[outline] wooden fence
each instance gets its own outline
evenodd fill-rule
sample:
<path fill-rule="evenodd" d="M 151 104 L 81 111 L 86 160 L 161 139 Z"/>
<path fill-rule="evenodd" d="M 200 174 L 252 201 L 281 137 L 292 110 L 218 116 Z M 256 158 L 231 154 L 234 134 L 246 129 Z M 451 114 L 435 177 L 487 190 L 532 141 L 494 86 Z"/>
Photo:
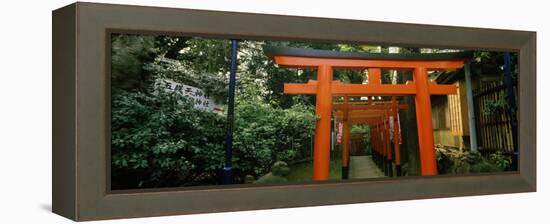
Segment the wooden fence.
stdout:
<path fill-rule="evenodd" d="M 477 134 L 479 150 L 483 155 L 500 151 L 506 154 L 512 154 L 514 147 L 512 133 L 512 117 L 518 117 L 510 114 L 507 103 L 507 89 L 505 83 L 501 81 L 497 81 L 493 82 L 484 82 L 478 89 L 473 90 L 474 100 L 474 108 L 476 119 Z M 513 82 L 515 98 L 517 100 L 517 82 Z"/>

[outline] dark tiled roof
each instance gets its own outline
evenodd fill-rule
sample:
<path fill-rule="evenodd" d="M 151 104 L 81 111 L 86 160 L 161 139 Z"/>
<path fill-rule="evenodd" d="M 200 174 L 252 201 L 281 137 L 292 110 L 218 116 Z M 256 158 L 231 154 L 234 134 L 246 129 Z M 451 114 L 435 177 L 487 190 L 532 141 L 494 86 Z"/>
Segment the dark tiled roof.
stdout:
<path fill-rule="evenodd" d="M 269 58 L 277 55 L 282 56 L 297 56 L 304 57 L 327 58 L 361 59 L 378 59 L 401 60 L 447 60 L 468 59 L 472 57 L 472 51 L 467 51 L 444 53 L 378 53 L 356 52 L 347 52 L 327 50 L 323 50 L 304 48 L 274 47 L 275 46 L 263 46 L 264 52 Z"/>

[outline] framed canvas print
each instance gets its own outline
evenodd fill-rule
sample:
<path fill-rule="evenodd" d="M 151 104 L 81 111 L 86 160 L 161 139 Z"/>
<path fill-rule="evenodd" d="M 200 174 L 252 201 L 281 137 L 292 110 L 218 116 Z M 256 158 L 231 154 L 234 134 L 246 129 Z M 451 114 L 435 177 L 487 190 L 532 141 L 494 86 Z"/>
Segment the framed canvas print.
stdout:
<path fill-rule="evenodd" d="M 53 11 L 53 212 L 77 221 L 290 207 L 525 192 L 536 191 L 536 88 L 536 36 L 535 32 L 255 14 L 88 3 L 76 3 Z"/>

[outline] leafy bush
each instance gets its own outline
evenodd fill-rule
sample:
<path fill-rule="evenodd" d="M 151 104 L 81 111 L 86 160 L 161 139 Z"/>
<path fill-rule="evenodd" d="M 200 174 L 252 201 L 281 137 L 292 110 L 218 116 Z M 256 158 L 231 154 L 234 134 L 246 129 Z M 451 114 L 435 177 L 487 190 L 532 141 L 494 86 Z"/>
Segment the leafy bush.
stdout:
<path fill-rule="evenodd" d="M 500 152 L 490 155 L 488 159 L 484 158 L 480 153 L 476 152 L 475 153 L 466 151 L 465 152 L 458 149 L 449 148 L 445 148 L 439 145 L 436 148 L 436 153 L 438 172 L 440 174 L 462 174 L 486 172 L 494 172 L 503 171 L 509 167 L 512 161 Z"/>
<path fill-rule="evenodd" d="M 225 116 L 215 113 L 194 109 L 190 101 L 183 96 L 158 90 L 155 94 L 121 91 L 113 95 L 112 108 L 112 185 L 114 189 L 121 189 L 141 187 L 168 187 L 203 184 L 216 184 L 219 179 L 217 175 L 223 164 L 225 136 Z M 312 109 L 299 104 L 289 109 L 276 109 L 269 105 L 258 102 L 244 102 L 237 105 L 234 138 L 234 152 L 233 162 L 237 181 L 243 181 L 246 174 L 260 176 L 268 172 L 275 161 L 293 161 L 308 156 L 310 140 L 315 121 Z"/>
<path fill-rule="evenodd" d="M 485 160 L 483 160 L 479 162 L 470 166 L 470 170 L 468 170 L 472 173 L 492 172 L 502 171 L 499 169 L 493 164 Z"/>
<path fill-rule="evenodd" d="M 277 183 L 283 183 L 288 182 L 288 181 L 287 177 L 290 172 L 290 167 L 289 169 L 288 164 L 282 161 L 277 161 L 272 167 L 270 172 L 262 176 L 252 183 L 256 184 L 260 184 Z"/>
<path fill-rule="evenodd" d="M 112 163 L 112 189 L 144 187 L 168 187 L 190 185 L 194 185 L 199 183 L 212 184 L 217 180 L 216 175 L 223 162 L 223 147 L 225 132 L 225 117 L 218 114 L 194 109 L 189 99 L 183 96 L 162 91 L 152 94 L 140 92 L 121 92 L 112 96 L 112 119 L 111 123 L 112 137 L 111 151 Z"/>
<path fill-rule="evenodd" d="M 130 91 L 144 90 L 152 81 L 150 74 L 143 67 L 144 64 L 153 62 L 159 52 L 155 44 L 154 37 L 141 35 L 120 34 L 120 35 L 112 35 L 111 72 L 111 85 L 117 89 L 122 89 Z"/>
<path fill-rule="evenodd" d="M 499 151 L 495 153 L 490 155 L 489 157 L 489 161 L 494 164 L 502 170 L 506 170 L 511 167 L 512 163 L 512 159 L 511 156 L 507 155 L 505 155 L 501 152 Z"/>
<path fill-rule="evenodd" d="M 359 125 L 355 124 L 357 125 L 352 125 L 350 131 L 351 134 L 357 134 L 361 135 L 361 139 L 360 141 L 367 147 L 369 147 L 370 143 L 370 127 L 367 125 Z"/>
<path fill-rule="evenodd" d="M 257 101 L 250 101 L 246 102 L 241 102 L 236 106 L 235 111 L 234 159 L 234 167 L 241 177 L 247 174 L 253 175 L 257 177 L 268 172 L 273 164 L 277 161 L 284 161 L 290 163 L 308 156 L 310 151 L 309 144 L 313 131 L 316 117 L 313 113 L 313 109 L 299 104 L 287 109 L 275 108 L 269 104 L 264 103 Z"/>

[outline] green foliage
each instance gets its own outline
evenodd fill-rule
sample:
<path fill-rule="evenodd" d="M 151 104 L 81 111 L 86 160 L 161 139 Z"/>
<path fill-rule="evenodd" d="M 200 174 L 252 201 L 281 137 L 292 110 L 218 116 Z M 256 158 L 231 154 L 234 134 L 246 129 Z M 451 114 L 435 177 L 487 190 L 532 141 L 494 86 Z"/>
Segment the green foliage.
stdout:
<path fill-rule="evenodd" d="M 512 163 L 512 159 L 511 156 L 507 155 L 504 155 L 501 151 L 497 151 L 496 153 L 490 155 L 489 157 L 489 161 L 494 164 L 502 170 L 506 170 L 511 167 Z"/>
<path fill-rule="evenodd" d="M 284 183 L 288 182 L 288 180 L 287 178 L 283 176 L 279 176 L 274 174 L 270 172 L 260 177 L 258 180 L 252 182 L 255 184 L 269 184 Z"/>
<path fill-rule="evenodd" d="M 121 89 L 129 91 L 133 91 L 144 90 L 151 82 L 151 78 L 149 73 L 143 69 L 143 65 L 153 61 L 159 52 L 155 45 L 154 37 L 141 35 L 113 35 L 111 43 L 112 50 L 111 57 L 111 84 L 116 90 Z"/>
<path fill-rule="evenodd" d="M 234 154 L 235 158 L 234 163 L 236 171 L 245 174 L 250 174 L 257 176 L 267 173 L 272 165 L 276 161 L 282 161 L 291 162 L 302 159 L 308 156 L 310 151 L 309 144 L 315 123 L 316 117 L 313 113 L 313 109 L 299 104 L 287 109 L 274 108 L 268 104 L 257 101 L 247 101 L 238 103 L 235 109 L 235 117 Z"/>
<path fill-rule="evenodd" d="M 224 156 L 225 116 L 210 112 L 194 109 L 188 98 L 175 94 L 157 90 L 154 95 L 141 92 L 122 92 L 113 96 L 112 107 L 112 188 L 161 187 L 168 187 L 203 184 L 215 184 L 218 179 L 217 173 L 222 166 Z M 271 165 L 276 161 L 294 161 L 309 156 L 309 143 L 315 121 L 312 109 L 299 104 L 287 110 L 273 108 L 267 104 L 256 102 L 237 104 L 234 138 L 234 167 L 237 181 L 244 181 L 246 173 L 259 176 L 269 172 Z"/>
<path fill-rule="evenodd" d="M 189 45 L 188 41 L 193 38 L 189 37 L 180 37 L 160 36 L 155 36 L 155 45 L 160 53 L 157 55 L 164 55 L 164 57 L 172 59 L 179 59 L 181 55 L 180 51 L 185 48 L 189 46 Z"/>
<path fill-rule="evenodd" d="M 503 53 L 499 52 L 475 51 L 473 53 L 472 69 L 473 67 L 473 74 L 504 74 L 503 69 L 504 62 L 503 57 Z M 519 66 L 517 66 L 518 58 L 518 53 L 511 53 L 510 55 L 512 70 L 512 79 L 517 82 L 517 78 L 519 71 Z"/>
<path fill-rule="evenodd" d="M 445 148 L 441 146 L 436 146 L 436 154 L 438 170 L 438 174 L 464 174 L 486 172 L 494 172 L 503 171 L 511 164 L 511 160 L 500 152 L 489 155 L 489 159 L 487 159 L 477 152 L 464 152 L 460 150 L 451 148 Z"/>
<path fill-rule="evenodd" d="M 380 50 L 378 46 L 359 45 L 357 44 L 339 44 L 338 46 L 340 51 L 353 52 L 365 52 L 376 53 Z"/>
<path fill-rule="evenodd" d="M 445 153 L 441 152 L 441 151 L 439 147 L 436 147 L 436 158 L 438 173 L 440 174 L 444 173 L 448 173 L 452 166 L 453 166 L 453 162 Z"/>
<path fill-rule="evenodd" d="M 112 35 L 112 106 L 111 128 L 112 138 L 111 150 L 112 164 L 112 189 L 160 187 L 168 187 L 203 184 L 215 184 L 218 180 L 217 176 L 223 162 L 223 152 L 226 117 L 219 114 L 194 109 L 190 100 L 180 95 L 167 93 L 161 90 L 156 91 L 152 89 L 154 80 L 161 78 L 168 78 L 204 89 L 210 95 L 221 101 L 227 93 L 225 74 L 215 73 L 205 74 L 199 59 L 192 56 L 194 53 L 199 54 L 194 48 L 186 55 L 182 54 L 181 47 L 193 46 L 190 38 L 176 38 L 160 36 L 128 35 Z M 211 69 L 206 71 L 211 72 L 215 66 L 210 64 Z M 182 60 L 188 56 L 192 59 Z"/>
<path fill-rule="evenodd" d="M 351 130 L 350 128 L 350 133 L 355 134 L 370 134 L 370 127 L 367 125 L 352 125 Z"/>
<path fill-rule="evenodd" d="M 290 166 L 290 172 L 287 178 L 290 182 L 297 182 L 310 181 L 312 177 L 313 169 L 313 164 L 310 160 L 309 162 L 305 162 L 294 164 Z M 342 169 L 341 159 L 333 159 L 330 161 L 329 180 L 337 180 L 341 179 Z"/>
<path fill-rule="evenodd" d="M 286 176 L 289 174 L 290 170 L 287 163 L 283 161 L 277 161 L 273 166 L 271 169 L 271 173 L 278 176 Z"/>
<path fill-rule="evenodd" d="M 498 115 L 504 113 L 505 113 L 508 106 L 506 99 L 507 97 L 505 92 L 500 92 L 496 98 L 497 99 L 489 99 L 484 102 L 484 111 L 483 109 L 484 114 L 491 116 L 492 115 Z"/>
<path fill-rule="evenodd" d="M 112 161 L 112 185 L 114 189 L 120 188 L 151 187 L 169 187 L 189 185 L 200 183 L 211 184 L 215 183 L 217 172 L 223 163 L 223 146 L 225 117 L 218 114 L 194 109 L 189 99 L 177 94 L 158 91 L 154 94 L 139 92 L 121 92 L 113 96 L 111 125 L 112 135 L 111 153 Z"/>
<path fill-rule="evenodd" d="M 501 171 L 494 165 L 490 163 L 485 160 L 482 160 L 477 163 L 473 164 L 470 165 L 470 170 L 469 168 L 470 173 L 475 173 L 490 172 L 494 172 Z"/>
<path fill-rule="evenodd" d="M 156 43 L 161 45 L 159 50 L 160 54 L 153 60 L 144 64 L 143 69 L 148 72 L 150 77 L 161 78 L 167 78 L 182 83 L 203 89 L 219 103 L 225 103 L 228 91 L 228 65 L 230 62 L 230 42 L 226 40 L 178 37 L 156 37 Z"/>
<path fill-rule="evenodd" d="M 282 161 L 276 161 L 272 168 L 271 167 L 271 172 L 270 172 L 262 176 L 257 180 L 252 183 L 256 184 L 260 184 L 277 183 L 284 183 L 289 181 L 286 177 L 289 173 L 290 169 L 286 163 Z"/>
<path fill-rule="evenodd" d="M 484 105 L 484 110 L 483 112 L 487 115 L 497 115 L 502 113 L 505 112 L 506 106 L 507 108 L 507 103 L 504 98 L 500 98 L 496 100 L 487 100 Z"/>
<path fill-rule="evenodd" d="M 370 127 L 367 125 L 352 125 L 350 131 L 351 134 L 359 134 L 362 136 L 361 140 L 368 148 L 370 145 Z"/>
<path fill-rule="evenodd" d="M 275 65 L 274 61 L 267 57 L 263 51 L 263 45 L 284 46 L 296 46 L 301 45 L 296 43 L 288 42 L 256 41 L 242 41 L 239 46 L 239 70 L 237 80 L 238 83 L 237 96 L 239 100 L 259 100 L 270 104 L 276 107 L 289 108 L 296 103 L 309 104 L 313 104 L 312 98 L 301 96 L 293 96 L 283 93 L 283 83 L 304 83 L 313 78 L 315 74 L 315 70 L 311 69 L 297 70 L 299 69 L 282 69 Z"/>
<path fill-rule="evenodd" d="M 230 56 L 231 43 L 230 40 L 197 38 L 192 38 L 187 41 L 187 46 L 179 51 L 181 55 L 177 58 L 195 71 L 200 72 L 214 74 L 221 74 L 225 75 L 229 72 Z"/>

